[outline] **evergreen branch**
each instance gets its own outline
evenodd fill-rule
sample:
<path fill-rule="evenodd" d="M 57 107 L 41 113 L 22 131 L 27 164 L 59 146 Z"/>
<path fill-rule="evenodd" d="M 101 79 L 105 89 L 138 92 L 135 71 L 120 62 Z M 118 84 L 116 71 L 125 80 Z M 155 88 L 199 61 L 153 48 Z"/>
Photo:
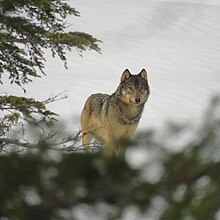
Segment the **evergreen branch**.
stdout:
<path fill-rule="evenodd" d="M 56 55 L 64 62 L 64 66 L 67 68 L 65 49 L 77 48 L 81 52 L 87 50 L 87 49 L 94 50 L 100 53 L 99 43 L 101 42 L 92 36 L 92 35 L 80 32 L 65 32 L 67 26 L 65 19 L 69 15 L 79 16 L 79 12 L 67 4 L 59 0 L 52 0 L 48 1 L 40 0 L 36 1 L 10 0 L 2 0 L 0 3 L 0 24 L 1 28 L 0 39 L 1 42 L 0 47 L 0 83 L 2 83 L 1 79 L 2 73 L 8 74 L 10 82 L 16 84 L 22 88 L 25 93 L 24 85 L 32 81 L 33 77 L 40 77 L 40 74 L 45 74 L 44 69 L 45 60 L 44 49 L 50 49 L 53 57 Z"/>

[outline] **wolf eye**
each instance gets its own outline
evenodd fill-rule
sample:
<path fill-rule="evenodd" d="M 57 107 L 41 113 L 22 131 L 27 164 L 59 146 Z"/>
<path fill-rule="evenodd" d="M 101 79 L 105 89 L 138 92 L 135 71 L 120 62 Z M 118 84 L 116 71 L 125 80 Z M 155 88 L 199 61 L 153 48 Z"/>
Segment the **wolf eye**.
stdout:
<path fill-rule="evenodd" d="M 139 91 L 143 91 L 145 89 L 143 87 L 139 87 Z"/>
<path fill-rule="evenodd" d="M 132 91 L 133 90 L 132 86 L 129 86 L 128 89 Z"/>

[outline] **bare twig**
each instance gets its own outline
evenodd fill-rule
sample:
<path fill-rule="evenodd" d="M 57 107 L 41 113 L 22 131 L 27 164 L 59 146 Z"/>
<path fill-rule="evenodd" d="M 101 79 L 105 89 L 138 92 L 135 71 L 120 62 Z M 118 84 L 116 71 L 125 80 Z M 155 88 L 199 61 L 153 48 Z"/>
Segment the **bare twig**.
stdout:
<path fill-rule="evenodd" d="M 65 99 L 68 97 L 67 91 L 64 91 L 56 95 L 52 95 L 52 93 L 49 98 L 43 101 L 42 101 L 45 105 L 50 103 L 53 102 Z"/>

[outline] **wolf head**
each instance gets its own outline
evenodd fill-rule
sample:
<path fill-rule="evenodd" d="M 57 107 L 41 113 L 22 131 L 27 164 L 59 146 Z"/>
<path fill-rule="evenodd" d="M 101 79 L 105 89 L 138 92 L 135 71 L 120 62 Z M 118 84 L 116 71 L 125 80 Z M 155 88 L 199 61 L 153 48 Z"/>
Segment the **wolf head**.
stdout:
<path fill-rule="evenodd" d="M 140 73 L 136 75 L 132 75 L 128 69 L 126 69 L 123 73 L 121 77 L 121 82 L 117 90 L 117 94 L 120 100 L 127 104 L 136 105 L 144 105 L 148 98 L 150 93 L 150 89 L 148 83 L 148 78 L 147 73 L 145 69 L 142 69 Z"/>

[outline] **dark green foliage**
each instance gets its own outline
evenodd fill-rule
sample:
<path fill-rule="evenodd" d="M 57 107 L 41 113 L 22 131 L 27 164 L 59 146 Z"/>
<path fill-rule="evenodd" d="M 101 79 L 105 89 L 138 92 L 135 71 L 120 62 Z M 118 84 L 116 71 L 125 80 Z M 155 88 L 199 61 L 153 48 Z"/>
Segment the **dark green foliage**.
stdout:
<path fill-rule="evenodd" d="M 107 202 L 116 202 L 117 196 L 120 201 L 120 194 L 126 192 L 126 188 L 121 189 L 121 185 L 127 185 L 129 180 L 129 185 L 132 186 L 131 178 L 135 177 L 135 173 L 125 162 L 117 160 L 105 160 L 98 155 L 94 154 L 83 154 L 75 153 L 63 155 L 59 161 L 55 161 L 48 157 L 46 149 L 37 153 L 14 154 L 14 153 L 0 157 L 1 164 L 0 171 L 0 199 L 1 203 L 0 210 L 0 216 L 7 216 L 11 218 L 26 219 L 53 219 L 58 213 L 59 209 L 69 209 L 81 203 L 94 203 L 103 200 Z M 113 166 L 117 168 L 117 172 L 112 170 Z M 4 171 L 7 166 L 7 172 Z"/>
<path fill-rule="evenodd" d="M 44 103 L 39 101 L 37 101 L 31 98 L 20 97 L 14 96 L 0 96 L 0 110 L 4 112 L 4 116 L 0 119 L 0 136 L 3 137 L 7 135 L 7 134 L 13 126 L 17 125 L 20 120 L 20 119 L 27 120 L 34 120 L 34 122 L 37 118 L 39 123 L 41 121 L 49 122 L 56 119 L 53 117 L 58 115 L 46 109 L 46 107 Z"/>
<path fill-rule="evenodd" d="M 166 149 L 166 140 L 159 141 L 155 139 L 154 132 L 142 133 L 133 147 L 137 151 L 144 148 L 149 155 L 154 155 L 152 159 L 147 161 L 139 167 L 135 168 L 128 162 L 120 160 L 116 158 L 108 159 L 98 152 L 88 154 L 84 153 L 59 151 L 51 148 L 52 144 L 44 140 L 39 141 L 38 150 L 25 151 L 21 153 L 9 153 L 0 155 L 0 216 L 11 219 L 75 219 L 80 208 L 86 214 L 86 207 L 96 209 L 99 204 L 106 204 L 109 209 L 102 209 L 104 219 L 120 219 L 124 213 L 132 206 L 136 206 L 139 210 L 152 219 L 175 220 L 193 219 L 198 220 L 214 220 L 220 208 L 220 145 L 220 124 L 219 115 L 214 116 L 220 101 L 216 98 L 211 109 L 208 113 L 207 118 L 197 133 L 181 152 L 173 152 Z M 149 170 L 154 162 L 162 169 L 158 179 L 153 181 L 142 175 L 147 172 L 158 172 L 154 170 Z M 95 217 L 88 214 L 87 218 Z M 131 160 L 138 160 L 134 156 Z"/>
<path fill-rule="evenodd" d="M 39 77 L 42 72 L 44 75 L 44 64 L 46 60 L 44 54 L 44 49 L 50 49 L 53 56 L 58 55 L 60 59 L 64 61 L 66 66 L 66 58 L 64 49 L 73 47 L 77 48 L 81 51 L 88 49 L 92 49 L 96 51 L 100 52 L 100 48 L 98 46 L 99 41 L 88 34 L 79 32 L 64 32 L 67 26 L 66 19 L 69 15 L 79 16 L 80 13 L 63 1 L 57 0 L 7 0 L 0 0 L 0 25 L 1 29 L 0 36 L 0 83 L 2 83 L 2 73 L 7 74 L 11 83 L 14 83 L 22 87 L 26 84 L 32 81 L 33 77 Z"/>
<path fill-rule="evenodd" d="M 54 42 L 65 45 L 68 45 L 70 47 L 76 47 L 81 51 L 83 51 L 87 49 L 92 49 L 97 51 L 100 52 L 97 42 L 101 42 L 94 38 L 90 35 L 86 33 L 80 32 L 70 32 L 68 33 L 56 33 L 58 34 L 52 33 L 47 33 L 47 36 L 54 40 Z"/>

